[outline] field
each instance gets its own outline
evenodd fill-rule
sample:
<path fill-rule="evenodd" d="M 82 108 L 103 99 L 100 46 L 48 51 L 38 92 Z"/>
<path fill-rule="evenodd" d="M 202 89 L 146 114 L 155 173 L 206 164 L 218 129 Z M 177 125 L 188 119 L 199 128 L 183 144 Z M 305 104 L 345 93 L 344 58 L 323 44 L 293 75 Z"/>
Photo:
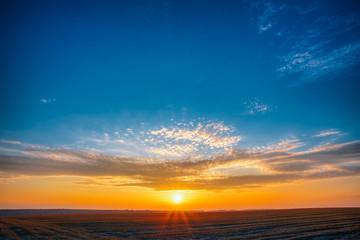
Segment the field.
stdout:
<path fill-rule="evenodd" d="M 0 239 L 122 239 L 126 238 L 131 239 L 260 239 L 360 239 L 360 208 L 336 208 L 331 209 L 309 209 L 242 211 L 230 212 L 184 212 L 180 211 L 166 212 L 134 212 L 100 213 L 58 214 L 0 216 Z"/>

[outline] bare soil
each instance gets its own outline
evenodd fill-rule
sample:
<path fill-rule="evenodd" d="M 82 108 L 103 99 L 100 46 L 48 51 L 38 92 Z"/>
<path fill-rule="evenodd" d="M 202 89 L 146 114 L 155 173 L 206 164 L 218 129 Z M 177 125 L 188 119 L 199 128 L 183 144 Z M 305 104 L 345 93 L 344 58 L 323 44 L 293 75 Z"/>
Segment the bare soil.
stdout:
<path fill-rule="evenodd" d="M 333 208 L 331 209 L 305 209 L 283 210 L 238 211 L 230 212 L 184 212 L 180 211 L 164 212 L 135 212 L 101 213 L 59 214 L 0 216 L 0 239 L 360 239 L 360 208 Z"/>

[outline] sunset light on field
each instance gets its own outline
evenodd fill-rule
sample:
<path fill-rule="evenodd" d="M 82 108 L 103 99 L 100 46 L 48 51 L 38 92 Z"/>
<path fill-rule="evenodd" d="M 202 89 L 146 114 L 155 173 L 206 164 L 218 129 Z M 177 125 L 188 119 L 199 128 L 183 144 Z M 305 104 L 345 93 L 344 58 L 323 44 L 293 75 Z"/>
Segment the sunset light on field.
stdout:
<path fill-rule="evenodd" d="M 0 123 L 0 209 L 83 209 L 178 211 L 172 215 L 182 219 L 181 211 L 226 211 L 230 210 L 347 207 L 360 207 L 360 4 L 356 1 L 274 1 L 204 1 L 141 0 L 135 1 L 15 1 L 2 1 L 0 9 L 1 22 Z"/>

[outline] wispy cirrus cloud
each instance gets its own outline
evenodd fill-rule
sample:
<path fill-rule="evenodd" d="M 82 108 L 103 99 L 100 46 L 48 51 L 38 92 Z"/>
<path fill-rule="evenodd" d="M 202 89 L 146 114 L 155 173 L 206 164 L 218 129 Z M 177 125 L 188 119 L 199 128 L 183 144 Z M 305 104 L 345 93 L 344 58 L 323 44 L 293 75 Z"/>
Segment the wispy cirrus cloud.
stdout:
<path fill-rule="evenodd" d="M 317 13 L 316 18 L 312 17 L 312 24 L 307 24 L 307 27 L 302 29 L 303 34 L 296 39 L 288 35 L 288 40 L 293 42 L 292 46 L 288 54 L 280 57 L 280 66 L 277 70 L 281 77 L 287 77 L 294 78 L 296 84 L 324 79 L 325 78 L 330 79 L 337 76 L 348 68 L 354 66 L 360 62 L 360 43 L 358 40 L 360 27 L 360 20 L 357 13 L 350 13 L 344 14 L 338 13 L 331 9 L 314 8 L 311 14 Z M 309 12 L 303 11 L 299 7 L 298 15 L 307 19 Z M 299 26 L 301 26 L 301 22 L 298 22 Z M 309 20 L 302 20 L 305 22 Z"/>
<path fill-rule="evenodd" d="M 312 136 L 315 137 L 323 137 L 332 135 L 336 135 L 340 134 L 340 131 L 339 131 L 332 129 L 327 129 L 329 130 L 322 131 L 319 133 L 315 135 Z"/>
<path fill-rule="evenodd" d="M 262 33 L 271 29 L 276 23 L 276 14 L 278 14 L 278 12 L 282 10 L 282 8 L 286 5 L 278 6 L 270 1 L 250 1 L 250 8 L 258 12 L 258 16 L 256 20 L 256 25 L 258 29 L 258 33 Z"/>
<path fill-rule="evenodd" d="M 305 144 L 296 138 L 293 138 L 291 139 L 285 139 L 278 142 L 274 144 L 270 144 L 266 146 L 260 146 L 253 148 L 253 150 L 267 152 L 284 152 L 289 151 L 302 146 Z"/>
<path fill-rule="evenodd" d="M 264 6 L 264 10 L 263 14 L 258 17 L 258 28 L 260 33 L 268 30 L 273 26 L 274 22 L 274 21 L 272 18 L 276 12 L 273 5 L 269 2 L 266 2 L 263 6 Z"/>
<path fill-rule="evenodd" d="M 360 42 L 354 42 L 337 48 L 325 53 L 321 48 L 325 48 L 325 44 L 310 48 L 305 48 L 300 51 L 296 50 L 281 58 L 282 65 L 276 70 L 285 76 L 296 76 L 303 81 L 313 81 L 324 77 L 338 72 L 343 69 L 357 64 L 360 60 Z"/>
<path fill-rule="evenodd" d="M 76 184 L 104 185 L 115 187 L 136 186 L 157 190 L 192 189 L 214 190 L 219 189 L 236 189 L 266 186 L 270 184 L 282 184 L 302 180 L 309 181 L 342 177 L 360 176 L 360 145 L 359 141 L 334 144 L 329 144 L 325 147 L 314 148 L 304 151 L 290 151 L 301 145 L 301 141 L 293 139 L 291 140 L 283 140 L 271 147 L 260 149 L 233 149 L 225 154 L 210 158 L 198 157 L 173 160 L 125 157 L 110 155 L 89 151 L 80 151 L 67 148 L 55 148 L 36 145 L 36 148 L 27 149 L 28 144 L 21 144 L 22 148 L 13 150 L 23 155 L 0 155 L 0 162 L 1 176 L 7 178 L 21 176 L 76 176 L 86 178 L 86 180 L 76 182 Z M 249 167 L 260 170 L 255 174 L 246 174 L 240 170 Z M 239 169 L 239 173 L 229 173 L 221 169 Z M 9 141 L 5 144 L 18 146 L 19 142 Z"/>
<path fill-rule="evenodd" d="M 17 145 L 22 145 L 24 144 L 19 141 L 14 141 L 2 139 L 0 139 L 0 143 L 10 144 Z"/>
<path fill-rule="evenodd" d="M 355 66 L 360 63 L 360 25 L 359 10 L 355 5 L 351 10 L 343 11 L 339 9 L 330 8 L 330 5 L 323 1 L 307 2 L 294 2 L 280 3 L 276 1 L 257 1 L 254 3 L 250 1 L 250 9 L 258 16 L 256 25 L 259 33 L 268 32 L 272 33 L 271 47 L 277 49 L 277 58 L 272 61 L 279 78 L 289 81 L 289 86 L 295 86 L 303 83 L 320 80 L 336 78 L 342 74 L 346 73 L 347 69 Z"/>

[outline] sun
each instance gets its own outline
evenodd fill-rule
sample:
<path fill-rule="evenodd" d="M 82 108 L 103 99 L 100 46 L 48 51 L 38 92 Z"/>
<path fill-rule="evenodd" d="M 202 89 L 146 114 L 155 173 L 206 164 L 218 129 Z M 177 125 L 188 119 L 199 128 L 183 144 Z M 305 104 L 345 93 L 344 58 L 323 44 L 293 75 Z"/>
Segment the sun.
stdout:
<path fill-rule="evenodd" d="M 175 204 L 180 204 L 181 203 L 183 199 L 182 200 L 182 195 L 178 193 L 177 193 L 173 195 L 172 200 Z"/>

